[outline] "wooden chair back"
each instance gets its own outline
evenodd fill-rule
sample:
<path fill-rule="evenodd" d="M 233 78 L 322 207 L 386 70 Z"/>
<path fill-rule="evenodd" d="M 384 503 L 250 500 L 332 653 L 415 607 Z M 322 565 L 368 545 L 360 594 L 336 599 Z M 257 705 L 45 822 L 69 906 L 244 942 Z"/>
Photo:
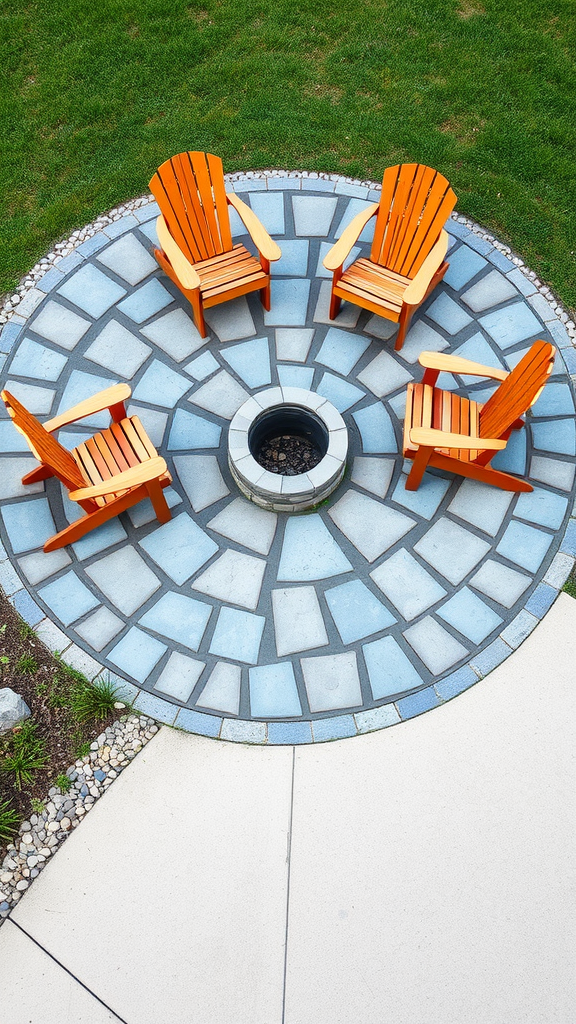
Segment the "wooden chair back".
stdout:
<path fill-rule="evenodd" d="M 5 390 L 0 393 L 3 400 L 16 428 L 25 438 L 33 454 L 38 461 L 49 468 L 56 477 L 70 490 L 86 487 L 88 482 L 82 475 L 72 456 L 15 397 Z"/>
<path fill-rule="evenodd" d="M 479 437 L 500 438 L 510 429 L 511 425 L 535 403 L 552 371 L 555 352 L 555 347 L 550 342 L 536 341 L 483 407 L 480 413 Z"/>
<path fill-rule="evenodd" d="M 212 154 L 201 152 L 183 152 L 171 158 L 162 164 L 150 182 L 150 188 L 156 199 L 171 235 L 185 256 L 194 264 L 232 250 L 232 240 L 228 207 L 225 191 L 222 159 Z"/>
<path fill-rule="evenodd" d="M 384 172 L 381 196 L 370 257 L 371 261 L 407 278 L 413 278 L 439 238 L 440 233 L 456 202 L 456 197 L 446 178 L 438 172 L 424 165 L 416 164 L 403 164 L 389 168 Z"/>

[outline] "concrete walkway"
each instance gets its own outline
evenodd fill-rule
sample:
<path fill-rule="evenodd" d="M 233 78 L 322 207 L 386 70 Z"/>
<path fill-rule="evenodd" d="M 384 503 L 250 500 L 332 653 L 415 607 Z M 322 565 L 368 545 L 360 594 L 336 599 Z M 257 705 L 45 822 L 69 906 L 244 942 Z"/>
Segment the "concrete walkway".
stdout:
<path fill-rule="evenodd" d="M 120 1020 L 130 1024 L 526 1024 L 572 1024 L 576 1018 L 574 884 L 576 862 L 575 715 L 576 603 L 562 593 L 544 620 L 513 656 L 471 689 L 446 705 L 395 728 L 330 744 L 275 748 L 223 743 L 163 728 L 61 849 L 0 931 L 1 1019 L 6 1024 L 88 1024 Z"/>

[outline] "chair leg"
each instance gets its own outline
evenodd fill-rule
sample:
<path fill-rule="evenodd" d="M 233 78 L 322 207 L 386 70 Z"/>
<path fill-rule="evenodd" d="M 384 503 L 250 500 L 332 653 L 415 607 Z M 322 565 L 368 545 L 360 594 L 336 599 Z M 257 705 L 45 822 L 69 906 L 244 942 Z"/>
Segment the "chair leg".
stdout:
<path fill-rule="evenodd" d="M 194 322 L 199 333 L 202 338 L 206 338 L 208 333 L 206 329 L 202 301 L 201 296 L 199 292 L 188 292 L 192 307 Z"/>
<path fill-rule="evenodd" d="M 329 320 L 334 320 L 337 316 L 340 310 L 342 299 L 338 296 L 332 291 L 330 302 L 329 315 Z"/>
<path fill-rule="evenodd" d="M 406 334 L 410 325 L 411 319 L 415 310 L 417 307 L 404 304 L 401 311 L 399 322 L 399 329 L 395 343 L 395 351 L 399 351 L 403 346 Z"/>
<path fill-rule="evenodd" d="M 31 471 L 22 478 L 22 484 L 25 485 L 39 482 L 54 476 L 53 471 L 47 466 L 43 464 Z"/>
<path fill-rule="evenodd" d="M 411 491 L 417 490 L 422 480 L 425 471 L 427 467 L 433 451 L 430 447 L 421 446 L 414 457 L 413 464 L 405 484 L 405 489 Z"/>
<path fill-rule="evenodd" d="M 270 310 L 271 302 L 271 293 L 270 280 L 269 278 L 266 286 L 260 290 L 260 297 L 263 308 L 268 311 Z"/>
<path fill-rule="evenodd" d="M 169 522 L 171 519 L 171 511 L 166 501 L 162 487 L 157 479 L 149 482 L 146 486 L 158 521 L 162 524 Z"/>

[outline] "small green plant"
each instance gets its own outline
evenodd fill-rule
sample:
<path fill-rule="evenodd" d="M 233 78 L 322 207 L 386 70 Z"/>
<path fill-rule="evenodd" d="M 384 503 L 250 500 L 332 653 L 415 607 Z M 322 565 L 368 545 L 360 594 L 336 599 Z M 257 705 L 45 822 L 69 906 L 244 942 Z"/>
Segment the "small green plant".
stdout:
<path fill-rule="evenodd" d="M 18 627 L 20 639 L 35 639 L 36 635 L 34 630 L 32 628 L 24 619 L 20 619 Z"/>
<path fill-rule="evenodd" d="M 32 810 L 35 814 L 40 815 L 44 812 L 45 808 L 45 802 L 37 798 L 31 798 L 31 806 Z"/>
<path fill-rule="evenodd" d="M 38 669 L 38 664 L 35 658 L 31 655 L 25 654 L 26 655 L 21 655 L 16 663 L 15 669 L 18 674 L 28 674 L 32 675 L 36 673 Z"/>
<path fill-rule="evenodd" d="M 118 691 L 109 678 L 107 679 L 97 680 L 91 684 L 77 686 L 72 693 L 72 708 L 74 715 L 80 723 L 88 719 L 103 720 L 114 711 L 114 705 L 118 698 Z"/>
<path fill-rule="evenodd" d="M 573 598 L 576 598 L 576 579 L 569 577 L 566 581 L 562 589 L 566 593 Z"/>
<path fill-rule="evenodd" d="M 7 626 L 7 625 L 5 622 L 0 628 L 0 636 L 4 636 L 6 632 Z"/>
<path fill-rule="evenodd" d="M 62 793 L 67 793 L 70 789 L 72 785 L 71 779 L 65 774 L 62 773 L 57 776 L 55 780 L 54 785 L 60 789 Z"/>
<path fill-rule="evenodd" d="M 90 742 L 86 741 L 81 741 L 78 746 L 76 752 L 76 759 L 81 759 L 85 757 L 89 754 L 90 750 Z"/>
<path fill-rule="evenodd" d="M 9 656 L 3 655 L 0 658 L 0 679 L 3 679 L 5 669 L 7 669 L 10 663 Z"/>
<path fill-rule="evenodd" d="M 0 841 L 5 842 L 10 840 L 16 831 L 19 824 L 19 816 L 9 800 L 4 801 L 0 801 Z"/>
<path fill-rule="evenodd" d="M 46 767 L 48 760 L 46 752 L 44 739 L 37 734 L 37 725 L 29 720 L 12 733 L 7 742 L 4 756 L 0 762 L 0 772 L 14 776 L 14 782 L 18 789 L 21 789 L 23 784 L 30 784 L 36 771 L 40 770 Z"/>

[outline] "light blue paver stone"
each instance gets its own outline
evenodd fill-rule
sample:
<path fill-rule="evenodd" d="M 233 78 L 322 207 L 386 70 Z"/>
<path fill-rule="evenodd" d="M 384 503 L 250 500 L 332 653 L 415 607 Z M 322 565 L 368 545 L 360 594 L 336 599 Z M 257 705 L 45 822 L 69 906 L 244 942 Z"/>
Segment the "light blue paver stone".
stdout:
<path fill-rule="evenodd" d="M 300 363 L 305 363 L 310 349 L 314 334 L 314 328 L 297 329 L 293 328 L 277 328 L 275 332 L 276 352 L 276 357 L 278 361 L 290 361 Z"/>
<path fill-rule="evenodd" d="M 479 322 L 482 327 L 501 348 L 505 350 L 520 342 L 538 335 L 542 333 L 542 326 L 523 300 L 503 308 L 492 312 L 481 318 Z"/>
<path fill-rule="evenodd" d="M 469 235 L 466 239 L 466 244 L 483 255 L 489 256 L 493 251 L 493 247 L 491 243 L 485 239 L 474 233 L 471 231 Z"/>
<path fill-rule="evenodd" d="M 306 581 L 324 579 L 350 571 L 352 566 L 327 528 L 319 514 L 315 513 L 301 518 L 287 519 L 278 573 L 278 581 Z"/>
<path fill-rule="evenodd" d="M 439 682 L 434 684 L 434 688 L 440 698 L 444 701 L 449 700 L 457 696 L 478 682 L 478 677 L 474 671 L 468 666 L 464 666 Z"/>
<path fill-rule="evenodd" d="M 25 318 L 29 317 L 36 309 L 45 298 L 45 294 L 40 290 L 34 287 L 25 293 L 18 306 L 17 312 L 18 316 Z"/>
<path fill-rule="evenodd" d="M 520 268 L 516 267 L 512 270 L 507 272 L 507 277 L 524 296 L 528 296 L 537 291 L 536 287 L 533 282 L 527 277 L 525 275 Z"/>
<path fill-rule="evenodd" d="M 330 318 L 329 312 L 331 293 L 331 281 L 327 280 L 322 280 L 317 300 L 313 315 L 313 321 L 320 324 L 335 325 L 339 328 L 351 329 L 355 327 L 358 320 L 362 312 L 361 307 L 348 301 L 344 301 L 340 310 L 334 319 Z M 374 330 L 371 333 L 378 335 L 378 331 Z"/>
<path fill-rule="evenodd" d="M 64 275 L 57 267 L 53 267 L 46 272 L 41 279 L 36 282 L 36 289 L 46 294 L 55 289 L 64 281 Z"/>
<path fill-rule="evenodd" d="M 87 359 L 107 368 L 115 374 L 131 380 L 135 374 L 151 353 L 151 349 L 116 320 L 112 319 L 106 325 L 84 353 Z"/>
<path fill-rule="evenodd" d="M 69 571 L 63 576 L 39 590 L 38 594 L 65 626 L 81 617 L 100 603 L 98 597 L 83 584 L 74 571 Z"/>
<path fill-rule="evenodd" d="M 19 376 L 29 377 L 47 381 L 56 381 L 60 375 L 67 361 L 67 355 L 51 350 L 29 338 L 23 338 L 10 365 L 10 373 Z"/>
<path fill-rule="evenodd" d="M 514 496 L 512 492 L 503 491 L 487 484 L 473 480 L 464 480 L 460 485 L 458 491 L 448 507 L 450 512 L 491 536 L 496 536 L 507 514 L 510 505 Z"/>
<path fill-rule="evenodd" d="M 235 238 L 247 234 L 247 230 L 236 210 L 231 207 L 228 207 L 228 213 L 230 221 L 230 227 L 232 238 Z"/>
<path fill-rule="evenodd" d="M 241 678 L 242 672 L 240 666 L 231 664 L 227 662 L 217 662 L 201 692 L 196 702 L 197 706 L 204 707 L 229 714 L 238 715 L 240 699 Z"/>
<path fill-rule="evenodd" d="M 323 742 L 341 739 L 356 735 L 356 727 L 354 716 L 350 715 L 345 715 L 312 721 L 312 729 L 315 742 Z"/>
<path fill-rule="evenodd" d="M 207 322 L 221 342 L 235 341 L 252 336 L 256 333 L 254 322 L 245 295 L 234 300 L 225 302 L 206 310 L 205 316 Z"/>
<path fill-rule="evenodd" d="M 84 257 L 79 253 L 78 248 L 58 262 L 58 268 L 63 275 L 67 275 L 78 267 L 82 265 L 84 261 Z"/>
<path fill-rule="evenodd" d="M 218 448 L 222 430 L 220 426 L 203 417 L 178 408 L 175 413 L 168 441 L 168 447 L 169 451 L 178 450 Z"/>
<path fill-rule="evenodd" d="M 426 316 L 432 319 L 451 336 L 456 334 L 472 322 L 472 318 L 452 299 L 445 292 L 441 292 L 440 294 L 426 310 Z"/>
<path fill-rule="evenodd" d="M 490 549 L 491 545 L 443 516 L 442 518 L 436 521 L 423 537 L 414 545 L 414 551 L 423 558 L 454 585 L 458 585 L 478 563 Z"/>
<path fill-rule="evenodd" d="M 396 725 L 401 721 L 399 714 L 393 704 L 387 704 L 380 707 L 357 713 L 354 715 L 358 734 L 363 734 Z"/>
<path fill-rule="evenodd" d="M 202 339 L 192 321 L 182 308 L 177 308 L 160 317 L 144 327 L 140 328 L 140 332 L 145 338 L 161 348 L 168 356 L 178 362 L 190 356 L 207 343 L 209 339 Z"/>
<path fill-rule="evenodd" d="M 12 504 L 6 504 L 2 507 L 1 512 L 6 530 L 14 553 L 18 554 L 36 548 L 42 547 L 48 538 L 56 532 L 54 521 L 46 498 L 38 498 Z"/>
<path fill-rule="evenodd" d="M 402 720 L 406 720 L 415 717 L 440 705 L 442 701 L 432 686 L 402 698 L 395 702 Z"/>
<path fill-rule="evenodd" d="M 341 414 L 365 397 L 365 392 L 339 377 L 327 372 L 324 373 L 316 390 L 318 394 L 328 399 Z"/>
<path fill-rule="evenodd" d="M 185 371 L 195 379 L 200 381 L 205 379 L 221 367 L 211 352 L 206 351 L 191 362 L 185 366 Z"/>
<path fill-rule="evenodd" d="M 153 279 L 135 291 L 118 304 L 118 309 L 137 323 L 142 323 L 152 317 L 174 301 L 172 296 L 158 279 Z"/>
<path fill-rule="evenodd" d="M 156 217 L 148 222 L 140 225 L 139 230 L 152 242 L 154 247 L 158 247 L 160 243 L 159 242 L 156 225 Z"/>
<path fill-rule="evenodd" d="M 353 368 L 370 344 L 370 339 L 331 326 L 327 332 L 325 338 L 314 361 L 326 366 L 345 377 L 349 375 Z"/>
<path fill-rule="evenodd" d="M 336 184 L 336 180 L 330 180 L 326 178 L 314 178 L 310 177 L 302 181 L 302 188 L 304 191 L 327 192 L 327 193 L 334 192 Z"/>
<path fill-rule="evenodd" d="M 279 365 L 277 369 L 279 382 L 281 386 L 288 387 L 298 387 L 307 390 L 311 390 L 314 376 L 314 369 L 310 367 Z"/>
<path fill-rule="evenodd" d="M 405 386 L 412 378 L 412 373 L 398 363 L 396 359 L 383 349 L 357 376 L 358 382 L 369 388 L 376 397 L 380 398 L 402 387 L 402 393 L 405 399 Z"/>
<path fill-rule="evenodd" d="M 187 702 L 197 682 L 205 667 L 205 662 L 190 658 L 174 650 L 170 655 L 160 675 L 156 681 L 154 689 L 183 703 Z"/>
<path fill-rule="evenodd" d="M 299 190 L 301 186 L 301 179 L 284 175 L 276 177 L 269 178 L 267 182 L 263 182 L 265 188 L 267 186 L 269 191 L 280 190 L 288 191 Z M 253 182 L 249 185 L 253 187 Z"/>
<path fill-rule="evenodd" d="M 39 387 L 23 383 L 24 382 L 8 379 L 5 384 L 6 390 L 20 401 L 26 408 L 30 412 L 36 415 L 40 415 L 47 414 L 51 412 L 55 395 L 55 391 L 51 389 Z M 7 412 L 2 402 L 2 415 L 6 416 Z"/>
<path fill-rule="evenodd" d="M 279 260 L 271 264 L 271 272 L 273 277 L 307 277 L 309 243 L 307 240 L 302 239 L 300 240 L 282 240 L 282 256 Z"/>
<path fill-rule="evenodd" d="M 431 616 L 427 616 L 418 622 L 406 629 L 403 635 L 413 649 L 433 675 L 438 675 L 450 668 L 457 662 L 468 656 L 469 650 L 458 641 Z"/>
<path fill-rule="evenodd" d="M 224 718 L 223 721 L 220 735 L 221 739 L 244 743 L 263 744 L 266 742 L 267 730 L 266 722 L 254 722 Z"/>
<path fill-rule="evenodd" d="M 361 487 L 380 498 L 385 498 L 394 470 L 394 460 L 375 457 L 368 457 L 356 456 L 353 461 L 351 477 L 351 481 Z"/>
<path fill-rule="evenodd" d="M 531 411 L 533 417 L 562 416 L 574 416 L 574 402 L 571 389 L 568 383 L 564 383 L 548 382 L 544 388 L 540 396 Z"/>
<path fill-rule="evenodd" d="M 142 684 L 148 677 L 167 649 L 165 645 L 133 625 L 123 638 L 113 648 L 108 655 L 108 660 Z"/>
<path fill-rule="evenodd" d="M 116 518 L 91 531 L 77 542 L 72 545 L 74 551 L 78 559 L 83 560 L 112 546 L 126 539 L 126 532 L 119 520 Z"/>
<path fill-rule="evenodd" d="M 124 628 L 125 622 L 103 605 L 87 619 L 75 627 L 76 632 L 96 651 L 100 651 Z"/>
<path fill-rule="evenodd" d="M 541 582 L 530 597 L 525 606 L 525 610 L 540 619 L 546 614 L 558 595 L 558 590 L 544 582 Z"/>
<path fill-rule="evenodd" d="M 194 512 L 198 513 L 230 493 L 222 476 L 216 456 L 212 455 L 179 455 L 174 457 L 174 462 L 178 477 L 185 491 Z"/>
<path fill-rule="evenodd" d="M 103 594 L 107 597 L 111 604 L 126 616 L 132 615 L 141 605 L 145 603 L 160 586 L 160 581 L 134 547 L 126 545 L 96 561 L 86 568 L 86 573 Z"/>
<path fill-rule="evenodd" d="M 328 270 L 323 266 L 323 261 L 334 244 L 331 242 L 321 242 L 320 247 L 315 276 L 331 280 L 333 275 L 332 271 Z M 363 251 L 360 246 L 353 246 L 343 265 L 346 270 Z M 392 325 L 393 329 L 397 325 Z M 367 229 L 364 229 L 364 234 Z"/>
<path fill-rule="evenodd" d="M 555 494 L 542 488 L 535 488 L 532 492 L 519 494 L 513 515 L 531 522 L 556 530 L 560 528 L 568 505 L 568 499 L 560 495 Z"/>
<path fill-rule="evenodd" d="M 576 555 L 576 522 L 572 520 L 568 523 L 564 537 L 561 543 L 560 550 L 563 553 L 567 553 L 571 555 Z"/>
<path fill-rule="evenodd" d="M 365 454 L 380 454 L 391 453 L 395 454 L 399 451 L 391 419 L 382 402 L 378 402 L 351 413 L 360 432 L 362 443 L 362 449 Z"/>
<path fill-rule="evenodd" d="M 209 649 L 210 653 L 233 660 L 253 665 L 257 664 L 260 645 L 265 622 L 264 617 L 248 612 L 224 606 L 220 610 L 216 626 Z"/>
<path fill-rule="evenodd" d="M 87 259 L 94 254 L 110 243 L 110 238 L 102 231 L 98 231 L 97 233 L 88 238 L 78 246 L 75 252 L 79 254 L 85 259 Z"/>
<path fill-rule="evenodd" d="M 372 579 L 405 619 L 409 621 L 446 596 L 446 591 L 420 564 L 406 549 L 401 548 L 369 574 Z"/>
<path fill-rule="evenodd" d="M 519 522 L 512 521 L 508 526 L 496 549 L 498 553 L 531 572 L 536 572 L 543 560 L 554 538 L 548 534 Z"/>
<path fill-rule="evenodd" d="M 417 491 L 408 491 L 405 487 L 407 477 L 403 474 L 400 478 L 392 495 L 392 500 L 413 512 L 428 520 L 434 516 L 446 493 L 451 485 L 451 481 L 436 477 L 428 472 L 424 477 Z"/>
<path fill-rule="evenodd" d="M 250 389 L 258 389 L 271 383 L 270 356 L 268 338 L 258 338 L 221 350 L 221 355 Z"/>
<path fill-rule="evenodd" d="M 131 232 L 125 235 L 106 249 L 97 257 L 98 261 L 116 274 L 132 286 L 139 284 L 144 278 L 157 269 L 157 262 Z"/>
<path fill-rule="evenodd" d="M 527 445 L 526 430 L 522 429 L 513 433 L 509 439 L 505 449 L 497 451 L 490 464 L 493 468 L 519 476 L 524 477 L 526 470 L 526 457 Z"/>
<path fill-rule="evenodd" d="M 566 491 L 570 491 L 573 485 L 575 469 L 574 465 L 571 463 L 540 456 L 533 456 L 530 465 L 530 478 L 560 489 Z"/>
<path fill-rule="evenodd" d="M 482 651 L 475 654 L 471 660 L 470 665 L 479 672 L 481 676 L 486 676 L 495 668 L 503 662 L 511 653 L 511 647 L 499 637 Z"/>
<path fill-rule="evenodd" d="M 18 560 L 19 565 L 29 581 L 33 585 L 41 582 L 71 563 L 70 557 L 65 549 L 60 549 L 47 553 L 40 549 Z M 2 554 L 3 549 L 0 543 L 0 559 L 6 556 Z"/>
<path fill-rule="evenodd" d="M 107 310 L 126 294 L 126 290 L 120 286 L 104 273 L 91 264 L 85 264 L 66 280 L 64 284 L 58 289 L 58 293 L 91 316 L 96 319 L 103 315 Z"/>
<path fill-rule="evenodd" d="M 471 234 L 470 230 L 465 225 L 451 217 L 446 221 L 446 229 L 453 237 L 461 239 L 467 239 Z"/>
<path fill-rule="evenodd" d="M 147 369 L 133 392 L 134 399 L 140 401 L 167 408 L 172 408 L 192 387 L 192 381 L 175 371 L 159 360 L 155 359 Z"/>
<path fill-rule="evenodd" d="M 22 582 L 16 571 L 12 566 L 8 558 L 5 558 L 0 561 L 0 586 L 4 590 L 5 595 L 9 597 L 22 589 Z"/>
<path fill-rule="evenodd" d="M 571 349 L 572 343 L 564 324 L 558 320 L 553 320 L 547 323 L 547 328 L 555 344 L 561 349 Z"/>
<path fill-rule="evenodd" d="M 302 710 L 295 679 L 293 666 L 291 662 L 283 662 L 278 664 L 261 666 L 249 669 L 250 706 L 252 715 L 259 718 L 297 717 L 302 714 Z"/>
<path fill-rule="evenodd" d="M 138 543 L 170 578 L 180 585 L 190 578 L 218 550 L 218 546 L 194 521 L 188 514 L 183 512 L 168 523 L 161 526 Z"/>
<path fill-rule="evenodd" d="M 341 181 L 337 181 L 335 190 L 336 194 L 354 196 L 365 200 L 368 196 L 370 191 L 366 186 L 356 184 L 351 182 Z"/>
<path fill-rule="evenodd" d="M 350 201 L 341 219 L 334 237 L 338 240 L 345 229 L 351 222 L 356 215 L 373 204 L 359 198 L 352 198 Z M 359 242 L 371 243 L 373 239 L 376 221 L 376 216 L 373 216 L 363 229 L 358 239 Z"/>
<path fill-rule="evenodd" d="M 574 567 L 574 557 L 565 553 L 559 552 L 552 561 L 544 577 L 544 582 L 557 589 L 563 586 Z"/>
<path fill-rule="evenodd" d="M 95 680 L 98 675 L 101 681 L 105 678 L 104 674 L 105 670 L 101 664 L 89 654 L 77 645 L 73 643 L 67 647 L 66 651 L 62 655 L 62 660 L 77 671 L 82 673 L 88 681 Z"/>
<path fill-rule="evenodd" d="M 492 270 L 479 281 L 464 293 L 461 297 L 468 307 L 477 313 L 493 307 L 518 296 L 518 292 L 509 279 L 496 270 Z"/>
<path fill-rule="evenodd" d="M 481 257 L 477 252 L 465 245 L 461 245 L 454 253 L 450 255 L 449 266 L 443 280 L 447 284 L 454 290 L 459 291 L 475 276 L 486 266 L 486 260 Z"/>
<path fill-rule="evenodd" d="M 42 309 L 38 315 L 29 324 L 29 328 L 37 334 L 67 350 L 71 351 L 86 332 L 90 326 L 90 322 L 65 307 L 57 302 L 50 300 Z"/>
<path fill-rule="evenodd" d="M 344 653 L 301 658 L 301 665 L 307 692 L 310 709 L 313 713 L 355 707 L 361 708 L 363 703 L 355 650 Z"/>
<path fill-rule="evenodd" d="M 0 457 L 0 502 L 13 498 L 24 496 L 28 497 L 35 493 L 44 492 L 44 481 L 39 481 L 33 484 L 22 484 L 22 478 L 29 472 L 39 465 L 30 453 L 27 457 Z M 11 423 L 12 430 L 16 433 L 15 429 Z"/>
<path fill-rule="evenodd" d="M 167 413 L 145 407 L 131 402 L 127 409 L 128 416 L 138 416 L 150 440 L 158 451 L 163 441 L 168 417 Z M 164 491 L 168 501 L 169 491 Z"/>
<path fill-rule="evenodd" d="M 295 235 L 300 236 L 318 236 L 323 237 L 328 236 L 338 200 L 333 197 L 292 196 L 292 200 L 295 228 Z"/>
<path fill-rule="evenodd" d="M 22 325 L 12 323 L 12 322 L 5 324 L 0 334 L 0 352 L 5 353 L 9 353 L 17 339 L 22 332 Z"/>
<path fill-rule="evenodd" d="M 268 743 L 276 745 L 294 745 L 312 742 L 312 730 L 310 722 L 270 722 L 268 725 Z"/>
<path fill-rule="evenodd" d="M 470 585 L 506 608 L 512 607 L 532 582 L 531 578 L 492 559 L 487 559 L 475 575 L 470 579 Z"/>
<path fill-rule="evenodd" d="M 112 386 L 116 381 L 109 377 L 104 377 L 74 369 L 70 375 L 58 407 L 58 413 L 65 412 L 77 404 Z M 106 410 L 82 419 L 81 427 L 85 429 L 92 426 L 101 429 L 110 425 L 110 415 Z"/>
<path fill-rule="evenodd" d="M 537 449 L 559 454 L 576 455 L 576 429 L 573 419 L 557 419 L 559 420 L 533 422 L 531 426 L 533 445 Z"/>
<path fill-rule="evenodd" d="M 141 691 L 133 703 L 136 710 L 168 725 L 174 724 L 178 708 L 169 702 L 158 697 L 153 694 Z"/>
<path fill-rule="evenodd" d="M 507 273 L 514 269 L 514 263 L 498 250 L 494 248 L 488 255 L 489 260 L 492 263 L 505 273 Z"/>
<path fill-rule="evenodd" d="M 381 631 L 396 621 L 394 617 L 361 580 L 353 580 L 325 592 L 325 598 L 343 643 L 348 644 Z"/>
<path fill-rule="evenodd" d="M 401 358 L 412 364 L 416 363 L 421 352 L 426 351 L 440 352 L 449 347 L 450 343 L 438 332 L 422 320 L 417 319 L 413 323 L 406 337 L 402 350 L 398 353 Z M 369 330 L 371 321 L 366 325 L 366 330 Z M 391 323 L 391 327 L 395 330 L 397 325 Z"/>
<path fill-rule="evenodd" d="M 369 496 L 349 488 L 328 513 L 340 530 L 368 561 L 372 562 L 391 547 L 416 525 L 415 520 L 389 507 Z"/>
<path fill-rule="evenodd" d="M 139 619 L 139 625 L 157 633 L 162 637 L 175 641 L 195 652 L 199 649 L 213 606 L 184 595 L 173 592 L 168 592 L 162 596 L 156 604 Z"/>
<path fill-rule="evenodd" d="M 539 619 L 524 608 L 516 617 L 501 633 L 501 638 L 510 646 L 515 650 L 523 642 L 532 631 L 538 623 Z"/>
<path fill-rule="evenodd" d="M 36 626 L 44 616 L 44 612 L 31 597 L 27 590 L 23 589 L 14 593 L 10 600 L 19 615 L 32 627 Z"/>
<path fill-rule="evenodd" d="M 310 283 L 309 279 L 272 279 L 271 284 L 271 311 L 264 311 L 264 322 L 266 326 L 302 326 L 306 325 Z"/>
<path fill-rule="evenodd" d="M 362 646 L 373 697 L 377 700 L 407 691 L 421 685 L 423 681 L 421 675 L 393 637 L 388 636 Z"/>
<path fill-rule="evenodd" d="M 190 709 L 180 709 L 174 725 L 189 732 L 214 738 L 218 737 L 222 726 L 222 718 L 213 715 L 201 713 Z"/>
<path fill-rule="evenodd" d="M 437 614 L 475 644 L 479 644 L 485 640 L 488 635 L 502 623 L 502 618 L 498 615 L 468 589 L 464 587 L 438 609 Z"/>
<path fill-rule="evenodd" d="M 500 369 L 504 369 L 502 362 L 495 353 L 481 333 L 477 332 L 454 352 L 456 356 L 474 361 L 483 365 Z M 475 382 L 484 381 L 487 379 L 479 376 L 469 375 L 462 375 L 462 379 L 465 385 L 469 385 Z"/>

